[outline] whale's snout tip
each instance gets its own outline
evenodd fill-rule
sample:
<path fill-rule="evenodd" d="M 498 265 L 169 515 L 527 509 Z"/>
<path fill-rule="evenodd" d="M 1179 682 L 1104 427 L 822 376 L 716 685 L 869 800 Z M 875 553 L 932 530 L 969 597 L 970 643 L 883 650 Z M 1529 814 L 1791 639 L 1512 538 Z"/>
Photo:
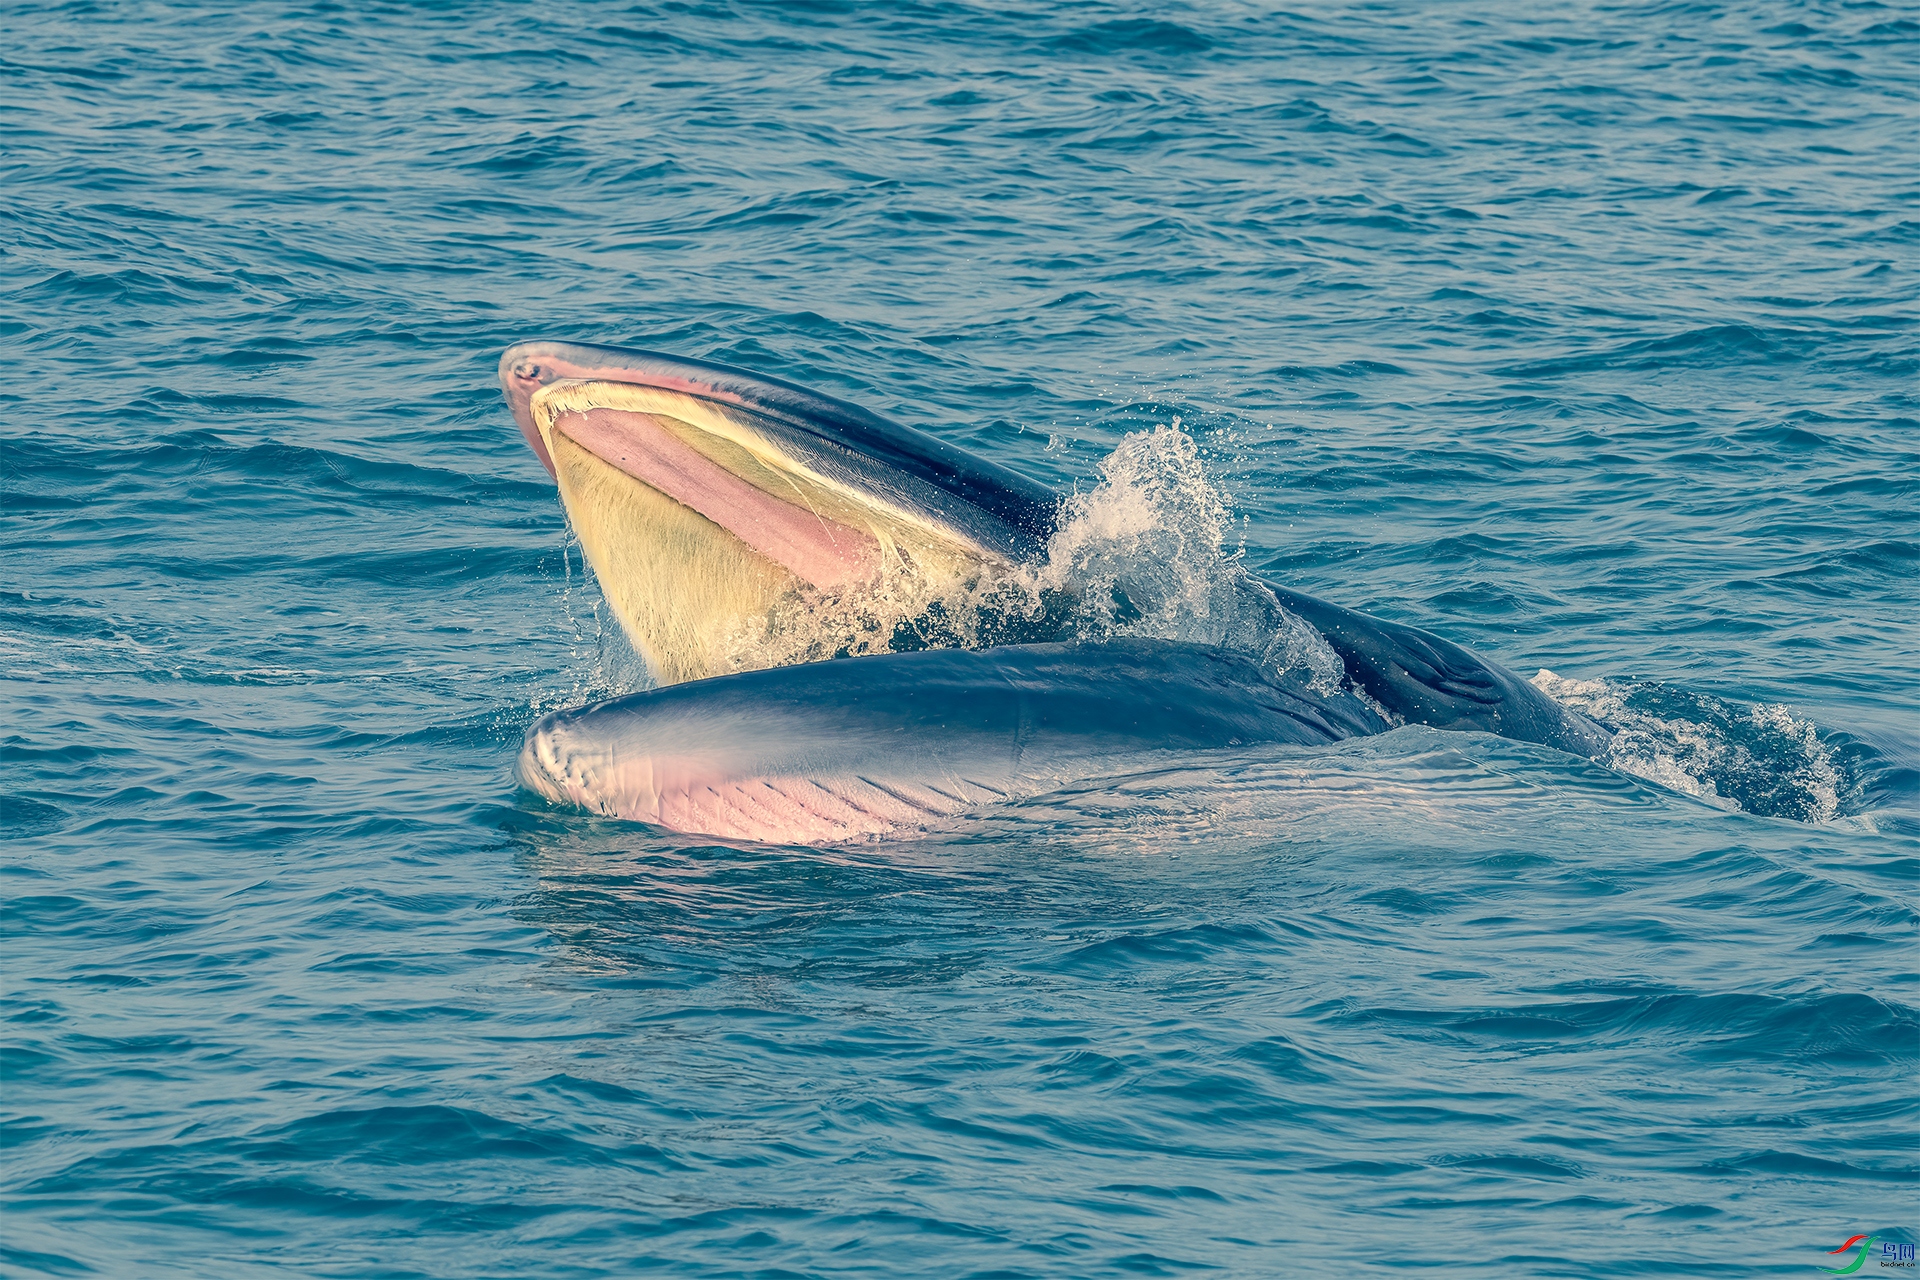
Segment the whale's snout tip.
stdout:
<path fill-rule="evenodd" d="M 532 397 L 544 386 L 562 375 L 550 359 L 543 358 L 540 348 L 545 344 L 519 343 L 508 347 L 502 354 L 498 368 L 499 380 L 513 416 L 528 444 L 550 475 L 555 474 L 555 467 L 532 414 Z"/>
<path fill-rule="evenodd" d="M 507 348 L 502 354 L 499 364 L 500 381 L 509 389 L 518 389 L 529 394 L 557 376 L 557 372 L 549 360 L 543 360 L 534 343 L 517 343 Z"/>

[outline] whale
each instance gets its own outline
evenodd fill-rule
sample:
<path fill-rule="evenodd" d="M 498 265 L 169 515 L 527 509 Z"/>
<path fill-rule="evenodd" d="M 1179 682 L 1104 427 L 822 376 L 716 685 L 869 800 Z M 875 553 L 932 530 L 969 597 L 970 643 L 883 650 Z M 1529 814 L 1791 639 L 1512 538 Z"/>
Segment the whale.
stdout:
<path fill-rule="evenodd" d="M 551 802 L 679 832 L 786 844 L 886 836 L 1149 761 L 1265 743 L 1310 748 L 1412 724 L 1512 738 L 1587 757 L 1603 756 L 1613 735 L 1502 665 L 1422 628 L 1371 616 L 1243 571 L 1233 584 L 1239 606 L 1270 635 L 1304 627 L 1331 655 L 1330 671 L 1281 666 L 1245 649 L 1146 636 L 1079 634 L 1072 600 L 1017 609 L 1003 624 L 929 645 L 920 626 L 821 653 L 767 639 L 797 633 L 861 594 L 916 592 L 936 616 L 943 600 L 1036 562 L 1061 528 L 1064 496 L 1038 481 L 926 432 L 798 384 L 718 363 L 627 347 L 531 340 L 508 347 L 498 363 L 503 393 L 525 441 L 554 480 L 574 538 L 654 688 L 543 716 L 527 731 L 515 770 L 521 786 Z"/>

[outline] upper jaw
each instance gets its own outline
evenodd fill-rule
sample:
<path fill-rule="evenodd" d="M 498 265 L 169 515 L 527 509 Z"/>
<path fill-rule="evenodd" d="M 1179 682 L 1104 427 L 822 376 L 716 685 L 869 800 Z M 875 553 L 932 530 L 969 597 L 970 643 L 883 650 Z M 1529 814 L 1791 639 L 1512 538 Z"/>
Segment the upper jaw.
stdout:
<path fill-rule="evenodd" d="M 716 363 L 630 348 L 552 341 L 528 341 L 509 346 L 499 362 L 500 379 L 516 421 L 531 448 L 552 474 L 554 465 L 532 414 L 532 398 L 544 387 L 568 379 L 623 383 L 687 396 L 724 409 L 744 410 L 767 431 L 830 468 L 862 473 L 860 483 L 899 494 L 937 520 L 1011 559 L 1024 559 L 1039 553 L 1055 527 L 1059 496 L 1032 479 L 855 405 L 789 382 Z"/>
<path fill-rule="evenodd" d="M 836 589 L 877 578 L 884 557 L 879 539 L 857 526 L 876 512 L 782 454 L 774 441 L 755 435 L 735 415 L 699 411 L 698 401 L 654 388 L 581 379 L 561 379 L 539 389 L 529 400 L 535 427 L 550 457 L 559 447 L 556 436 L 588 452 L 624 475 L 690 509 L 804 582 L 821 589 Z"/>

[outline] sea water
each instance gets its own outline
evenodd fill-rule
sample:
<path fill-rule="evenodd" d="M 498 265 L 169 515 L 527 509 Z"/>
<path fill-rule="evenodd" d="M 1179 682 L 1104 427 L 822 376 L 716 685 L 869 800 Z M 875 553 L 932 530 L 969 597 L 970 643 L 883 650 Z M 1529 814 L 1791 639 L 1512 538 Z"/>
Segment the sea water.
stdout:
<path fill-rule="evenodd" d="M 0 1274 L 155 1277 L 1798 1275 L 1917 1238 L 1915 931 L 1915 89 L 1920 13 L 1890 3 L 841 5 L 13 5 L 0 23 L 0 333 L 5 333 L 5 885 Z M 511 761 L 537 715 L 643 681 L 493 383 L 500 348 L 525 337 L 620 342 L 728 362 L 855 400 L 1079 495 L 1054 584 L 1129 583 L 1159 633 L 1240 641 L 1207 585 L 1242 570 L 1440 633 L 1503 662 L 1618 730 L 1605 760 L 1413 726 L 1323 752 L 1247 751 L 1167 763 L 889 842 L 798 850 L 677 837 L 548 807 L 514 790 Z"/>

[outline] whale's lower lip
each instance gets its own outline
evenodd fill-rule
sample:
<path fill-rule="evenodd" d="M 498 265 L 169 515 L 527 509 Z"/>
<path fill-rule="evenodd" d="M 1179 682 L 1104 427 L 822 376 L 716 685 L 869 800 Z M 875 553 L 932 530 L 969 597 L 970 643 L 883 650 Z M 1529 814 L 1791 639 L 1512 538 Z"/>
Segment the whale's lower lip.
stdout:
<path fill-rule="evenodd" d="M 1323 745 L 1387 725 L 1352 695 L 1320 695 L 1273 673 L 1245 654 L 1148 640 L 887 654 L 744 673 L 635 694 L 544 717 L 529 730 L 517 766 L 522 785 L 550 801 L 683 832 L 784 843 L 816 843 L 890 834 L 1098 774 L 1117 760 L 1264 743 Z"/>
<path fill-rule="evenodd" d="M 536 725 L 526 736 L 514 770 L 516 780 L 521 787 L 557 804 L 584 804 L 583 790 L 569 774 L 568 763 L 557 749 L 552 735 Z"/>

